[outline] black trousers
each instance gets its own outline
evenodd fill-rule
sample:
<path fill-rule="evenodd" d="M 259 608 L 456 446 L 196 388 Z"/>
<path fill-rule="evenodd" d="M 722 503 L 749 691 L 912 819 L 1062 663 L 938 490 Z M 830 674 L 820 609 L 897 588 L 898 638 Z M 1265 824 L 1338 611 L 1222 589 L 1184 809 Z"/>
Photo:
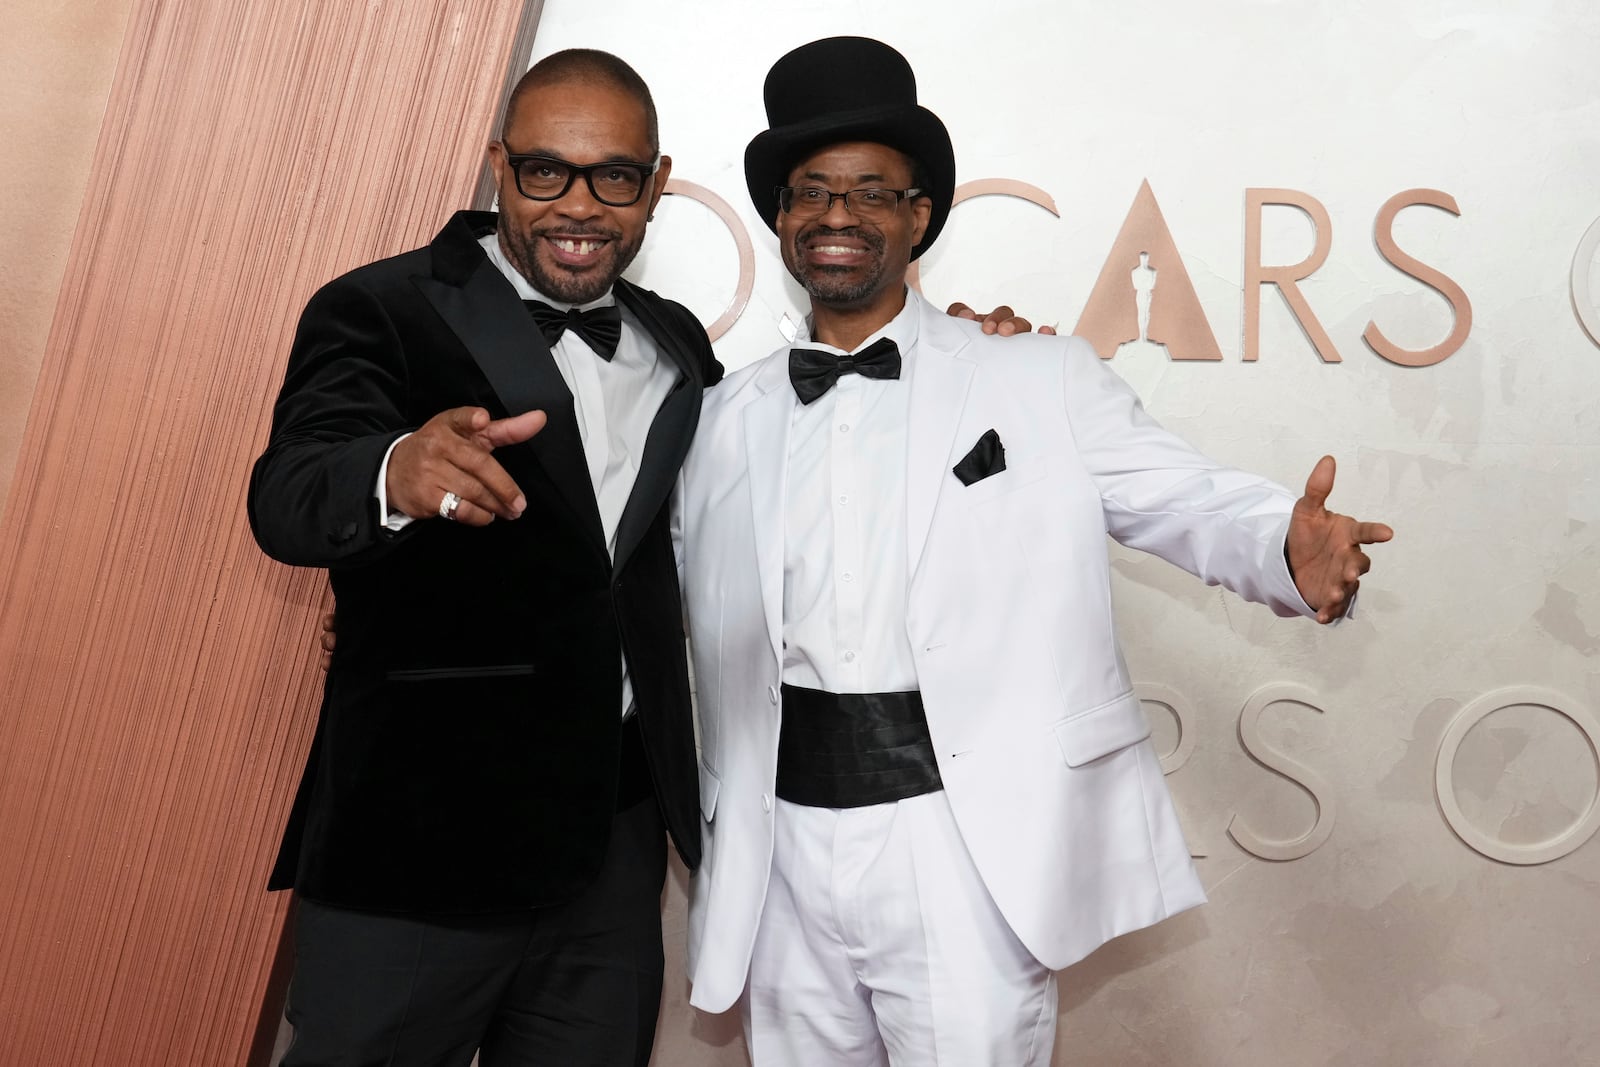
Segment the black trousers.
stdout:
<path fill-rule="evenodd" d="M 554 907 L 489 917 L 423 917 L 364 912 L 298 900 L 295 924 L 295 962 L 287 1012 L 295 1038 L 280 1067 L 467 1067 L 476 1051 L 482 1067 L 642 1067 L 649 1061 L 660 1003 L 664 965 L 659 905 L 666 872 L 666 835 L 655 799 L 651 797 L 616 814 L 606 860 L 598 879 L 579 899 Z"/>

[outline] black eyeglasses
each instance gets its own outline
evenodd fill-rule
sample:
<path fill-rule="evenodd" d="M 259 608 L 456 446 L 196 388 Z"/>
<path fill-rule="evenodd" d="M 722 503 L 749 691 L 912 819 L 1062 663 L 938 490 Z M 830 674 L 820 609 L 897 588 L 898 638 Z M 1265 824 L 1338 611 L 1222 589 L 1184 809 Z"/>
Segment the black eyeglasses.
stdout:
<path fill-rule="evenodd" d="M 512 170 L 518 191 L 526 198 L 538 201 L 556 201 L 568 193 L 576 177 L 582 176 L 595 200 L 608 206 L 625 207 L 637 203 L 643 194 L 647 178 L 660 168 L 660 155 L 650 162 L 616 160 L 581 166 L 553 157 L 512 153 L 502 142 L 506 160 Z"/>
<path fill-rule="evenodd" d="M 899 189 L 861 188 L 839 193 L 817 186 L 778 187 L 776 191 L 780 208 L 783 212 L 799 218 L 813 218 L 823 216 L 829 212 L 835 200 L 843 200 L 848 211 L 861 222 L 881 222 L 893 215 L 900 201 L 911 199 L 922 194 L 921 188 Z"/>

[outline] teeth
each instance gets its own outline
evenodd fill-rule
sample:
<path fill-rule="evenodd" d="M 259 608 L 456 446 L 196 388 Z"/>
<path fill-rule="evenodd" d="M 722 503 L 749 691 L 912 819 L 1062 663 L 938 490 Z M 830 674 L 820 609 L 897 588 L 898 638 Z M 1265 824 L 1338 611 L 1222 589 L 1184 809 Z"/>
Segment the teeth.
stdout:
<path fill-rule="evenodd" d="M 587 255 L 599 249 L 604 242 L 591 240 L 577 240 L 557 238 L 553 240 L 557 247 L 563 251 L 583 255 Z"/>
<path fill-rule="evenodd" d="M 815 250 L 822 254 L 845 255 L 851 254 L 856 251 L 854 248 L 843 246 L 816 246 Z"/>

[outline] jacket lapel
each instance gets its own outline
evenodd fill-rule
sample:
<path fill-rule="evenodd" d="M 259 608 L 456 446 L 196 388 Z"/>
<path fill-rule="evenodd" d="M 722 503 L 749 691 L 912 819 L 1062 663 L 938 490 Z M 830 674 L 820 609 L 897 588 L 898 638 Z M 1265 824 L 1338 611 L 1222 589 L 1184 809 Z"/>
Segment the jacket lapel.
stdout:
<path fill-rule="evenodd" d="M 510 416 L 541 408 L 550 419 L 542 432 L 520 447 L 529 449 L 585 533 L 604 552 L 605 539 L 577 425 L 573 399 L 541 334 L 533 325 L 514 288 L 477 247 L 472 225 L 481 213 L 462 213 L 455 216 L 434 242 L 435 277 L 415 279 L 417 287 L 470 353 Z M 493 215 L 480 215 L 492 225 Z"/>
<path fill-rule="evenodd" d="M 760 395 L 743 409 L 742 414 L 754 540 L 765 619 L 772 648 L 781 661 L 784 556 L 789 440 L 795 398 L 788 381 L 786 361 L 772 358 L 758 373 L 756 385 Z"/>
<path fill-rule="evenodd" d="M 620 571 L 667 499 L 690 444 L 697 424 L 703 384 L 700 368 L 684 339 L 637 288 L 620 280 L 614 288 L 619 302 L 655 341 L 662 358 L 670 360 L 679 372 L 678 379 L 658 411 L 649 429 L 636 479 L 618 524 L 614 568 Z"/>
<path fill-rule="evenodd" d="M 928 305 L 921 303 L 917 352 L 910 371 L 911 385 L 908 419 L 906 489 L 908 582 L 916 575 L 941 488 L 950 480 L 951 454 L 975 368 L 971 361 L 958 355 L 969 343 L 966 335 Z"/>

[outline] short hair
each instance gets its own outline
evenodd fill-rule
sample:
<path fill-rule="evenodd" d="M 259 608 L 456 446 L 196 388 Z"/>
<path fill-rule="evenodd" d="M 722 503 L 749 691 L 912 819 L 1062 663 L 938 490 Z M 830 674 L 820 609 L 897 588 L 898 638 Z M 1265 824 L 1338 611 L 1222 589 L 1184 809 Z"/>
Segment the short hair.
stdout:
<path fill-rule="evenodd" d="M 509 97 L 502 126 L 502 137 L 525 97 L 534 91 L 556 85 L 571 83 L 609 86 L 633 97 L 641 106 L 645 114 L 649 146 L 652 154 L 659 154 L 659 133 L 657 112 L 650 90 L 640 75 L 628 64 L 617 56 L 600 50 L 577 48 L 556 52 L 534 64 L 517 82 Z"/>

